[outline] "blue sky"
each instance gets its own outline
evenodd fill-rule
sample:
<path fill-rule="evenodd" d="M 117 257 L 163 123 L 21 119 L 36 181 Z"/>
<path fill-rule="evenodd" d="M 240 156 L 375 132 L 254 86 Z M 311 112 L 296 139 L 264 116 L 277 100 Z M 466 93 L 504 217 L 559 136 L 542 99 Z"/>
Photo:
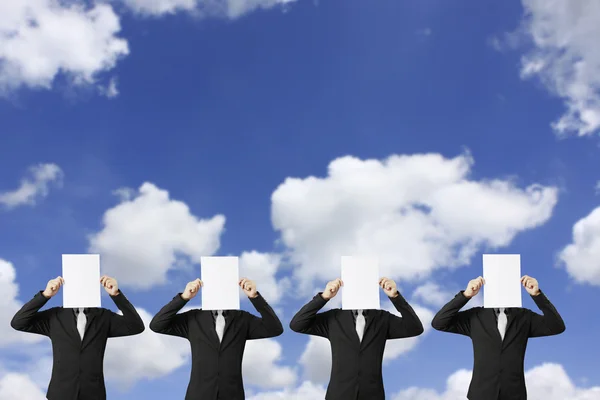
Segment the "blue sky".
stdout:
<path fill-rule="evenodd" d="M 0 253 L 6 310 L 0 311 L 4 335 L 13 312 L 60 272 L 60 254 L 98 251 L 108 263 L 102 266 L 115 276 L 148 275 L 143 284 L 127 277 L 120 285 L 133 304 L 152 315 L 199 273 L 199 255 L 239 255 L 245 272 L 253 273 L 259 288 L 267 286 L 285 327 L 295 312 L 338 271 L 337 253 L 357 248 L 381 255 L 385 271 L 396 279 L 408 300 L 430 315 L 481 272 L 481 253 L 521 253 L 523 272 L 535 277 L 565 319 L 567 331 L 560 336 L 530 341 L 526 361 L 529 385 L 549 399 L 590 399 L 600 391 L 597 338 L 600 320 L 586 310 L 600 301 L 600 218 L 595 216 L 600 114 L 598 51 L 585 37 L 600 25 L 598 7 L 582 1 L 578 8 L 562 0 L 551 5 L 535 1 L 482 2 L 459 5 L 441 1 L 295 1 L 247 11 L 233 7 L 201 12 L 202 1 L 163 1 L 164 9 L 145 10 L 134 0 L 76 8 L 21 3 L 7 8 L 4 15 L 20 16 L 25 8 L 40 18 L 40 36 L 30 35 L 10 17 L 0 17 L 0 206 Z M 424 399 L 428 388 L 437 392 L 431 399 L 454 400 L 453 384 L 465 390 L 469 380 L 460 375 L 447 385 L 448 376 L 472 366 L 471 346 L 467 338 L 430 331 L 389 359 L 384 366 L 385 389 L 390 399 Z M 300 388 L 304 381 L 318 394 L 323 383 L 322 359 L 310 360 L 308 337 L 287 331 L 270 343 L 270 355 L 253 354 L 248 361 L 270 372 L 246 382 L 247 391 L 258 399 L 319 399 Z M 132 372 L 124 382 L 107 377 L 108 399 L 183 398 L 190 373 L 185 344 L 178 340 L 155 343 L 146 334 L 139 346 L 152 346 L 153 360 L 137 360 L 154 367 L 163 353 L 177 353 L 170 365 Z M 44 361 L 51 355 L 48 341 L 34 342 L 12 332 L 0 351 L 0 400 L 9 399 L 14 380 L 45 393 L 49 371 Z M 432 213 L 403 220 L 398 209 L 427 203 Z M 571 392 L 550 392 L 559 372 L 574 385 Z M 46 25 L 38 6 L 54 12 L 59 25 Z M 119 364 L 119 353 L 109 346 L 106 362 Z M 118 197 L 114 191 L 129 187 L 129 197 Z M 93 8 L 104 17 L 93 21 L 88 13 Z M 36 181 L 35 171 L 55 172 Z M 61 10 L 71 12 L 73 19 L 61 21 Z M 12 29 L 22 34 L 22 42 L 7 34 Z M 535 310 L 534 302 L 525 297 L 524 306 Z M 67 33 L 60 27 L 80 21 Z M 584 228 L 574 239 L 574 224 Z M 212 218 L 224 216 L 223 227 Z M 431 299 L 442 292 L 443 303 Z"/>

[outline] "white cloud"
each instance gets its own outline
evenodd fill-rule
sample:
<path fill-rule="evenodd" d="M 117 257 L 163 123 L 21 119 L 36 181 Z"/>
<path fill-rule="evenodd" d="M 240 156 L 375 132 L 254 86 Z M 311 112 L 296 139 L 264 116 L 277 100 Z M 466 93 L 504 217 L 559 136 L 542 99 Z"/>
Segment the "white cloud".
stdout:
<path fill-rule="evenodd" d="M 309 381 L 305 381 L 298 388 L 289 388 L 279 391 L 262 392 L 250 396 L 247 400 L 309 400 L 324 399 L 326 391 L 324 387 L 320 385 L 317 385 Z"/>
<path fill-rule="evenodd" d="M 114 78 L 111 78 L 107 86 L 105 87 L 100 86 L 99 89 L 100 89 L 100 93 L 104 95 L 108 98 L 114 98 L 118 96 L 119 95 L 119 91 L 117 85 L 117 78 L 113 77 Z"/>
<path fill-rule="evenodd" d="M 525 373 L 525 377 L 529 400 L 595 400 L 600 398 L 600 387 L 587 388 L 580 388 L 575 385 L 562 366 L 558 364 L 546 363 L 531 369 Z M 465 400 L 471 377 L 471 371 L 459 370 L 447 379 L 445 392 L 440 393 L 432 389 L 412 387 L 401 391 L 392 397 L 392 400 Z"/>
<path fill-rule="evenodd" d="M 14 267 L 10 262 L 0 259 L 0 347 L 7 347 L 14 344 L 25 343 L 35 343 L 43 340 L 43 336 L 16 331 L 11 327 L 10 322 L 17 311 L 21 308 L 23 304 L 16 300 L 19 290 L 16 280 L 16 272 Z M 31 295 L 28 299 L 32 298 L 35 293 L 31 293 Z"/>
<path fill-rule="evenodd" d="M 284 278 L 279 280 L 275 278 L 281 262 L 281 256 L 277 254 L 267 253 L 261 253 L 254 251 L 243 252 L 240 257 L 240 276 L 246 277 L 255 281 L 259 291 L 266 300 L 272 305 L 278 303 L 290 285 L 289 279 Z"/>
<path fill-rule="evenodd" d="M 122 0 L 131 10 L 138 14 L 146 16 L 159 16 L 167 14 L 172 14 L 184 11 L 201 16 L 210 17 L 225 17 L 234 19 L 253 11 L 260 9 L 270 9 L 276 6 L 284 6 L 294 2 L 297 0 Z"/>
<path fill-rule="evenodd" d="M 39 89 L 50 89 L 56 77 L 61 73 L 70 78 L 75 85 L 96 83 L 98 75 L 114 68 L 119 59 L 129 53 L 127 41 L 117 36 L 121 28 L 119 18 L 107 3 L 95 4 L 90 8 L 80 4 L 56 0 L 20 0 L 0 2 L 0 92 L 5 94 L 22 86 Z"/>
<path fill-rule="evenodd" d="M 90 237 L 90 251 L 100 253 L 102 258 L 103 272 L 116 278 L 122 284 L 141 289 L 146 289 L 166 282 L 166 274 L 171 269 L 177 268 L 177 261 L 180 256 L 189 257 L 192 262 L 200 263 L 200 257 L 213 255 L 220 247 L 220 237 L 224 229 L 225 219 L 224 215 L 216 215 L 209 220 L 199 219 L 191 214 L 188 206 L 183 202 L 170 199 L 167 191 L 158 188 L 150 183 L 144 183 L 139 189 L 138 196 L 130 199 L 122 198 L 121 203 L 105 212 L 103 220 L 105 228 Z"/>
<path fill-rule="evenodd" d="M 13 400 L 17 399 L 38 400 L 46 400 L 46 394 L 40 388 L 31 378 L 29 375 L 21 373 L 10 372 L 0 377 L 0 400 Z"/>
<path fill-rule="evenodd" d="M 600 49 L 597 44 L 597 39 L 600 35 L 600 3 L 595 0 L 522 0 L 525 14 L 521 30 L 531 41 L 534 47 L 522 57 L 521 76 L 525 78 L 537 77 L 551 93 L 563 99 L 567 110 L 560 118 L 551 125 L 559 135 L 572 134 L 583 136 L 592 134 L 600 129 Z"/>
<path fill-rule="evenodd" d="M 420 300 L 424 303 L 434 306 L 442 306 L 448 302 L 453 298 L 455 294 L 440 287 L 437 283 L 433 282 L 426 282 L 415 289 L 412 295 L 414 299 Z"/>
<path fill-rule="evenodd" d="M 572 243 L 567 246 L 560 252 L 559 257 L 560 261 L 563 262 L 569 275 L 579 283 L 587 283 L 600 286 L 600 265 L 598 261 L 600 258 L 600 206 L 585 217 L 575 223 L 573 227 L 573 236 Z"/>
<path fill-rule="evenodd" d="M 32 178 L 22 179 L 19 187 L 12 191 L 0 193 L 0 204 L 2 204 L 7 208 L 11 209 L 21 205 L 35 205 L 36 201 L 47 196 L 49 192 L 49 188 L 51 184 L 58 185 L 62 185 L 62 179 L 64 175 L 60 167 L 55 164 L 39 164 L 28 168 Z"/>
<path fill-rule="evenodd" d="M 288 178 L 272 194 L 272 222 L 275 229 L 281 233 L 281 242 L 288 247 L 291 262 L 298 265 L 293 272 L 299 283 L 298 288 L 302 295 L 312 290 L 314 281 L 327 281 L 339 275 L 340 255 L 378 255 L 381 275 L 396 279 L 423 279 L 436 269 L 468 265 L 482 247 L 497 248 L 507 246 L 518 233 L 540 226 L 550 218 L 557 200 L 557 189 L 533 184 L 522 190 L 509 180 L 469 180 L 469 174 L 474 160 L 467 154 L 449 160 L 438 154 L 390 156 L 387 160 L 363 160 L 353 157 L 339 158 L 330 163 L 328 177 Z"/>
<path fill-rule="evenodd" d="M 118 338 L 112 338 L 108 340 L 105 356 L 105 376 L 107 380 L 113 381 L 120 385 L 123 389 L 127 389 L 139 380 L 150 380 L 165 376 L 187 363 L 190 356 L 190 349 L 188 341 L 184 339 L 166 335 L 156 334 L 147 328 L 144 332 L 138 335 Z M 136 308 L 146 327 L 148 327 L 152 317 L 145 309 Z"/>
<path fill-rule="evenodd" d="M 327 383 L 330 377 L 332 362 L 331 349 L 329 341 L 324 338 L 316 336 L 309 336 L 305 349 L 300 358 L 299 363 L 303 368 L 303 379 L 305 379 L 317 383 Z"/>
<path fill-rule="evenodd" d="M 290 386 L 295 384 L 297 379 L 297 374 L 295 368 L 284 366 L 278 364 L 282 359 L 282 346 L 277 340 L 273 339 L 247 340 L 243 358 L 243 370 L 244 384 L 249 384 L 264 388 L 276 388 Z"/>

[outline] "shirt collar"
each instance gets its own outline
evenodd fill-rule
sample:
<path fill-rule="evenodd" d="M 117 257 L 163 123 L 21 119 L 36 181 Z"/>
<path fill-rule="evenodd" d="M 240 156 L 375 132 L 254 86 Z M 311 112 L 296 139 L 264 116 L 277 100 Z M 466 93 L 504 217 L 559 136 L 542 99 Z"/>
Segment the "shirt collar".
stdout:
<path fill-rule="evenodd" d="M 217 310 L 213 310 L 212 313 L 213 317 L 217 317 L 218 316 L 218 312 Z M 227 310 L 223 310 L 222 313 L 222 314 L 225 318 L 226 316 L 227 318 L 228 312 Z"/>

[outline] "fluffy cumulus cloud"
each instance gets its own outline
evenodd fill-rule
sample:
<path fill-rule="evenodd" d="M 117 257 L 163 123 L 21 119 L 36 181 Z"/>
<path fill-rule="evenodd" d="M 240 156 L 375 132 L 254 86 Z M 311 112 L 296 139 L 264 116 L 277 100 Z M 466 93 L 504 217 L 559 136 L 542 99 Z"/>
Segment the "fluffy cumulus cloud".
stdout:
<path fill-rule="evenodd" d="M 600 387 L 586 388 L 580 388 L 575 385 L 562 366 L 558 364 L 547 363 L 533 368 L 526 372 L 525 376 L 529 400 L 594 400 L 600 398 Z M 447 379 L 445 392 L 440 393 L 432 389 L 412 387 L 401 391 L 392 397 L 392 400 L 464 400 L 466 396 L 472 373 L 466 370 L 458 370 Z"/>
<path fill-rule="evenodd" d="M 28 374 L 18 373 L 11 372 L 0 376 L 0 400 L 13 400 L 17 399 L 38 400 L 46 400 L 46 393 L 36 384 Z"/>
<path fill-rule="evenodd" d="M 280 364 L 283 358 L 283 349 L 280 343 L 274 339 L 262 339 L 260 340 L 252 340 L 247 342 L 243 358 L 243 369 L 244 383 L 268 389 L 273 388 L 288 387 L 295 384 L 297 379 L 297 374 L 295 368 L 284 366 Z"/>
<path fill-rule="evenodd" d="M 260 9 L 270 9 L 276 6 L 284 6 L 297 0 L 121 0 L 132 10 L 138 14 L 146 16 L 160 16 L 166 14 L 173 14 L 177 12 L 184 11 L 205 17 L 224 17 L 234 19 L 253 11 Z"/>
<path fill-rule="evenodd" d="M 247 400 L 309 400 L 324 399 L 326 391 L 324 386 L 315 384 L 309 381 L 305 381 L 299 386 L 295 388 L 288 388 L 278 391 L 268 391 L 255 394 L 250 396 Z"/>
<path fill-rule="evenodd" d="M 43 337 L 39 335 L 34 335 L 16 331 L 10 326 L 10 322 L 17 311 L 22 307 L 22 303 L 17 300 L 19 289 L 16 279 L 16 272 L 14 267 L 10 262 L 0 259 L 0 347 L 7 347 L 11 345 L 22 343 L 33 343 L 43 341 Z"/>
<path fill-rule="evenodd" d="M 171 336 L 157 334 L 146 328 L 142 334 L 128 337 L 113 338 L 108 341 L 105 357 L 105 373 L 106 379 L 117 383 L 124 391 L 139 380 L 156 379 L 167 375 L 187 363 L 190 355 L 189 343 L 183 339 Z M 152 315 L 145 310 L 136 308 L 145 325 L 148 328 Z"/>
<path fill-rule="evenodd" d="M 533 184 L 522 189 L 509 180 L 472 180 L 469 176 L 474 161 L 467 153 L 448 160 L 439 154 L 418 154 L 414 155 L 395 155 L 383 160 L 362 160 L 350 156 L 337 159 L 330 163 L 327 177 L 288 178 L 272 194 L 272 222 L 275 229 L 280 232 L 282 243 L 287 246 L 291 262 L 298 266 L 293 270 L 301 292 L 313 290 L 313 282 L 331 280 L 339 275 L 340 257 L 344 255 L 378 255 L 381 275 L 396 279 L 419 279 L 427 277 L 434 270 L 446 267 L 454 268 L 468 264 L 481 247 L 499 248 L 508 245 L 518 233 L 540 226 L 550 218 L 557 200 L 557 188 Z"/>
<path fill-rule="evenodd" d="M 413 294 L 413 298 L 417 299 L 427 304 L 434 306 L 442 306 L 452 299 L 455 294 L 441 287 L 437 283 L 433 282 L 426 282 L 419 286 L 414 290 Z"/>
<path fill-rule="evenodd" d="M 573 228 L 573 236 L 572 243 L 567 246 L 560 252 L 559 257 L 560 261 L 564 264 L 570 276 L 578 283 L 586 283 L 600 286 L 600 265 L 598 261 L 600 258 L 600 206 L 588 215 L 577 222 Z"/>
<path fill-rule="evenodd" d="M 120 58 L 129 54 L 128 42 L 117 36 L 121 29 L 119 18 L 108 3 L 102 2 L 87 6 L 82 2 L 51 0 L 0 1 L 0 94 L 22 87 L 50 89 L 55 80 L 61 73 L 74 84 L 95 84 L 99 75 L 114 68 Z"/>
<path fill-rule="evenodd" d="M 44 340 L 43 336 L 24 333 L 16 331 L 10 326 L 10 322 L 15 313 L 21 308 L 22 303 L 17 300 L 19 289 L 16 279 L 16 272 L 14 267 L 10 262 L 0 259 L 0 349 L 11 350 L 15 348 L 27 348 L 27 351 L 20 350 L 24 353 L 31 352 L 30 356 L 36 357 L 35 361 L 25 363 L 24 371 L 15 371 L 13 367 L 23 364 L 11 362 L 8 366 L 8 358 L 0 360 L 0 400 L 28 399 L 33 400 L 45 400 L 45 392 L 41 389 L 46 382 L 42 383 L 39 378 L 45 378 L 47 374 L 42 373 L 38 376 L 34 376 L 42 366 L 48 366 L 48 358 L 40 355 L 46 353 L 48 346 L 37 346 Z"/>
<path fill-rule="evenodd" d="M 271 304 L 277 304 L 280 300 L 290 284 L 289 279 L 283 278 L 278 280 L 276 276 L 281 262 L 281 255 L 269 253 L 261 253 L 256 251 L 242 252 L 239 260 L 240 266 L 240 276 L 246 277 L 255 281 L 258 289 L 261 294 Z"/>
<path fill-rule="evenodd" d="M 537 77 L 551 93 L 563 99 L 567 110 L 552 126 L 559 135 L 574 134 L 582 136 L 598 132 L 600 128 L 600 49 L 597 44 L 597 39 L 600 35 L 600 3 L 595 0 L 522 0 L 525 13 L 522 30 L 531 41 L 533 47 L 522 58 L 521 76 L 525 78 Z"/>
<path fill-rule="evenodd" d="M 144 183 L 136 194 L 121 190 L 125 194 L 119 204 L 105 212 L 103 220 L 105 228 L 90 237 L 90 251 L 101 255 L 104 273 L 115 276 L 122 284 L 139 289 L 145 289 L 165 283 L 168 270 L 178 267 L 181 256 L 189 258 L 193 262 L 200 262 L 200 256 L 212 256 L 220 247 L 220 237 L 224 229 L 225 219 L 224 215 L 216 215 L 209 219 L 200 219 L 191 214 L 189 207 L 181 201 L 170 199 L 169 193 L 150 183 Z"/>
<path fill-rule="evenodd" d="M 63 172 L 59 166 L 55 164 L 48 163 L 33 166 L 29 168 L 30 177 L 22 179 L 18 188 L 13 190 L 0 193 L 0 204 L 3 204 L 6 208 L 11 209 L 23 205 L 35 205 L 38 200 L 47 196 L 51 185 L 61 185 L 63 176 Z"/>

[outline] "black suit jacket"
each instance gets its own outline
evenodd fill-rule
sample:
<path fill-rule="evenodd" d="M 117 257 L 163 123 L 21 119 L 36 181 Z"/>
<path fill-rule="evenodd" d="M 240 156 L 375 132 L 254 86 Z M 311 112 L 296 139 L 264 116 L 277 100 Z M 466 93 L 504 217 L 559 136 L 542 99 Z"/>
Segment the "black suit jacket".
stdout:
<path fill-rule="evenodd" d="M 543 292 L 532 298 L 543 313 L 543 316 L 524 308 L 507 308 L 508 321 L 503 341 L 497 327 L 497 319 L 495 310 L 491 308 L 475 307 L 466 311 L 458 312 L 469 300 L 461 291 L 439 311 L 432 321 L 433 329 L 469 336 L 473 342 L 474 358 L 473 374 L 467 397 L 471 400 L 527 400 L 527 395 L 524 376 L 524 360 L 528 338 L 556 335 L 565 331 L 565 325 L 560 315 Z"/>
<path fill-rule="evenodd" d="M 418 336 L 424 331 L 422 323 L 412 308 L 400 294 L 390 300 L 403 317 L 399 317 L 385 310 L 365 310 L 366 323 L 362 343 L 356 332 L 354 318 L 351 310 L 332 309 L 322 313 L 317 313 L 327 302 L 319 293 L 312 300 L 299 310 L 290 323 L 290 328 L 295 332 L 324 337 L 330 341 L 332 356 L 332 369 L 326 396 L 326 400 L 385 400 L 385 394 L 382 376 L 382 362 L 386 340 Z"/>
<path fill-rule="evenodd" d="M 60 307 L 39 311 L 49 300 L 40 291 L 16 313 L 11 322 L 11 326 L 16 330 L 48 336 L 51 340 L 53 352 L 53 369 L 47 393 L 47 400 L 106 400 L 106 392 L 103 371 L 104 354 L 108 338 L 135 335 L 143 332 L 145 328 L 142 320 L 133 306 L 120 291 L 116 296 L 110 296 L 116 306 L 123 312 L 122 316 L 103 308 L 90 308 L 86 315 L 87 319 L 85 333 L 82 341 L 77 329 L 76 320 L 73 309 Z"/>
<path fill-rule="evenodd" d="M 211 311 L 197 309 L 178 314 L 176 313 L 188 303 L 178 294 L 158 312 L 149 325 L 151 330 L 158 333 L 186 338 L 190 341 L 192 354 L 192 364 L 190 380 L 186 394 L 185 400 L 244 400 L 245 396 L 242 375 L 242 361 L 246 340 L 269 338 L 283 334 L 283 327 L 278 317 L 260 294 L 250 300 L 262 318 L 257 317 L 245 311 L 228 309 L 222 343 L 219 341 L 215 328 L 214 318 Z"/>

